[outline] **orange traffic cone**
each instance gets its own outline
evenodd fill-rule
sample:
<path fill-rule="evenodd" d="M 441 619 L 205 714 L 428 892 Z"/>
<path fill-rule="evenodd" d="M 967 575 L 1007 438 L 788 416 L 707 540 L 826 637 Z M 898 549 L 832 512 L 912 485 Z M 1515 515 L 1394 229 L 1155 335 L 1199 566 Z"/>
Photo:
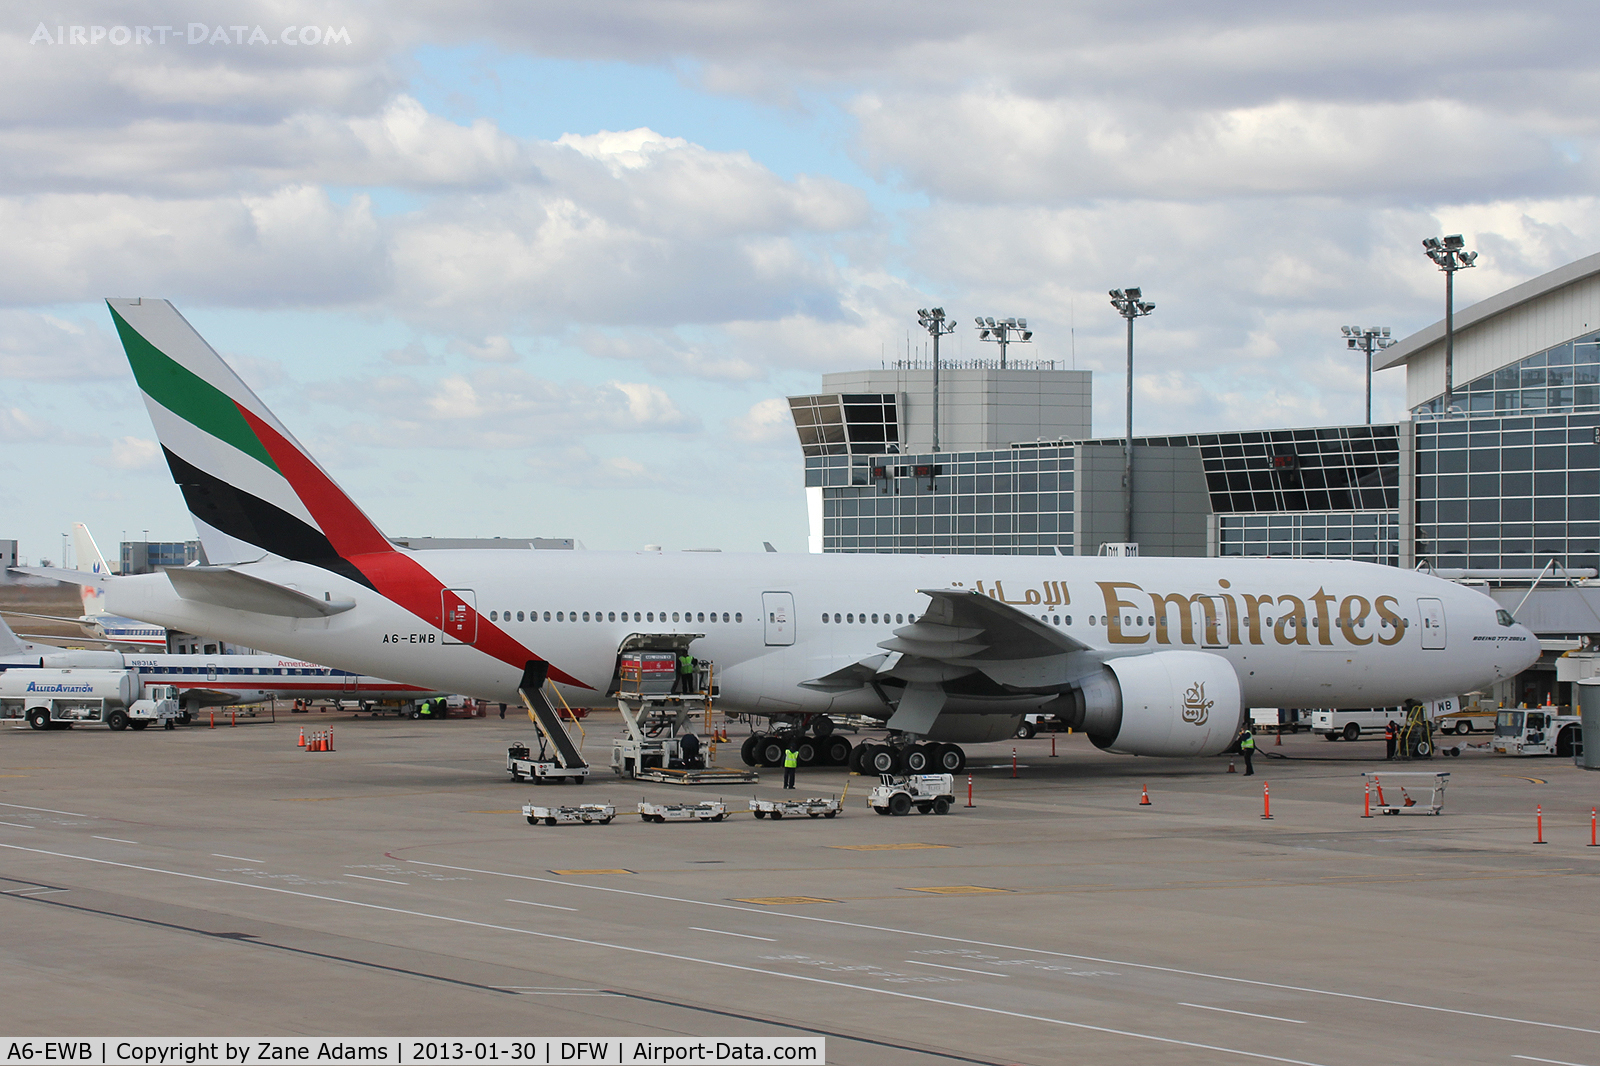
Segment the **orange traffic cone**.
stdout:
<path fill-rule="evenodd" d="M 297 744 L 298 747 L 305 748 L 307 743 L 304 732 L 303 727 L 299 731 L 299 738 Z"/>
<path fill-rule="evenodd" d="M 1230 774 L 1236 773 L 1235 762 L 1234 758 L 1230 756 L 1230 761 L 1226 772 Z"/>
<path fill-rule="evenodd" d="M 1143 786 L 1141 788 L 1141 798 L 1138 805 L 1152 805 L 1148 795 L 1147 788 Z"/>

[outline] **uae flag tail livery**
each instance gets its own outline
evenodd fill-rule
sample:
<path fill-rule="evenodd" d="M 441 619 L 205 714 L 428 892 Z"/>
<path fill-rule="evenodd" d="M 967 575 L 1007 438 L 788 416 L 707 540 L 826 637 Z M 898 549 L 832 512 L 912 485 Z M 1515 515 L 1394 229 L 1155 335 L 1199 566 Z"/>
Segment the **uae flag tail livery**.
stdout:
<path fill-rule="evenodd" d="M 203 571 L 276 558 L 317 566 L 378 594 L 446 635 L 452 627 L 471 631 L 477 649 L 519 670 L 539 657 L 484 618 L 407 553 L 396 549 L 218 354 L 167 300 L 110 298 L 107 302 L 172 475 L 193 517 L 210 567 L 189 577 L 180 572 L 173 581 L 188 580 L 197 599 L 208 596 L 197 589 L 207 579 Z M 242 579 L 232 577 L 239 597 L 283 595 L 264 589 L 245 590 Z M 208 595 L 215 603 L 227 586 L 214 582 Z M 320 613 L 353 607 L 330 600 Z M 566 684 L 566 674 L 552 667 L 551 677 Z"/>

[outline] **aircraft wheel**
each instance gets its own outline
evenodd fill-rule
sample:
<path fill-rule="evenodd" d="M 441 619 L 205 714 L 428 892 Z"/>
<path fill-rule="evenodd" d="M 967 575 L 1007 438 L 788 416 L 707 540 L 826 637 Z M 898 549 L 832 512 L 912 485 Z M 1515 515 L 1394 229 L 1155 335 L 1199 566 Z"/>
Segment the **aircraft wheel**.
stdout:
<path fill-rule="evenodd" d="M 812 740 L 801 740 L 797 747 L 800 765 L 808 766 L 815 765 L 819 759 L 820 746 Z"/>
<path fill-rule="evenodd" d="M 854 749 L 850 741 L 843 737 L 830 737 L 826 743 L 827 760 L 828 765 L 837 765 L 842 766 L 850 763 Z"/>
<path fill-rule="evenodd" d="M 867 773 L 865 761 L 871 746 L 866 744 L 862 744 L 853 747 L 848 757 L 848 768 L 855 773 Z"/>
<path fill-rule="evenodd" d="M 835 727 L 833 720 L 826 715 L 818 715 L 812 720 L 811 727 L 812 734 L 819 739 L 827 738 L 833 734 Z"/>
<path fill-rule="evenodd" d="M 782 765 L 785 752 L 785 745 L 783 741 L 773 737 L 764 737 L 759 747 L 761 765 L 768 768 L 778 767 Z"/>
<path fill-rule="evenodd" d="M 763 737 L 753 734 L 744 741 L 740 750 L 741 760 L 748 766 L 754 767 L 758 764 L 757 751 L 758 745 L 762 742 Z"/>
<path fill-rule="evenodd" d="M 904 816 L 910 811 L 912 804 L 909 796 L 903 792 L 896 792 L 889 800 L 889 812 L 896 816 Z"/>
<path fill-rule="evenodd" d="M 964 750 L 959 745 L 950 744 L 942 746 L 935 762 L 936 768 L 941 772 L 953 774 L 960 774 L 965 768 L 967 760 Z"/>
<path fill-rule="evenodd" d="M 905 767 L 909 773 L 922 774 L 929 770 L 932 759 L 927 745 L 919 744 L 909 749 L 904 755 Z"/>
<path fill-rule="evenodd" d="M 888 773 L 898 773 L 901 768 L 902 759 L 899 752 L 892 748 L 885 745 L 874 745 L 865 761 L 873 773 L 879 774 Z"/>

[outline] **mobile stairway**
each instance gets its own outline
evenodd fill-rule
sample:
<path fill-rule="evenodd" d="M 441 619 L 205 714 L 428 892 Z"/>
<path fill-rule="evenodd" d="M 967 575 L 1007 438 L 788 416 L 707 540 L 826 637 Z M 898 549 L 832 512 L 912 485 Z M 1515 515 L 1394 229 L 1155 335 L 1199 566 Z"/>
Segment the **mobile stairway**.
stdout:
<path fill-rule="evenodd" d="M 542 661 L 530 661 L 527 665 L 518 692 L 537 731 L 539 750 L 535 757 L 525 745 L 515 745 L 508 750 L 507 769 L 514 780 L 527 779 L 539 784 L 567 779 L 581 785 L 590 774 L 590 765 L 545 694 L 549 663 Z M 576 717 L 569 714 L 576 726 Z"/>

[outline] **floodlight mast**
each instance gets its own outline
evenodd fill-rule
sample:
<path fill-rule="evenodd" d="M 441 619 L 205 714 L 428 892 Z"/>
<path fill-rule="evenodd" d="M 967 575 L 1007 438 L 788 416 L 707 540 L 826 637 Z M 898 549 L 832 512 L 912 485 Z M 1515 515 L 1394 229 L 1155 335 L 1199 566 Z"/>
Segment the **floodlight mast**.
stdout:
<path fill-rule="evenodd" d="M 1456 270 L 1474 267 L 1479 252 L 1464 250 L 1464 237 L 1460 234 L 1422 240 L 1425 253 L 1446 275 L 1446 321 L 1444 387 L 1441 415 L 1449 418 L 1452 405 L 1453 383 L 1453 278 Z"/>
<path fill-rule="evenodd" d="M 1007 350 L 1010 343 L 1031 343 L 1032 332 L 1028 330 L 1026 318 L 1007 318 L 998 320 L 993 317 L 980 316 L 975 319 L 981 341 L 998 343 L 1000 350 L 1000 369 L 1007 369 Z"/>
<path fill-rule="evenodd" d="M 930 309 L 919 309 L 917 313 L 919 325 L 929 332 L 933 340 L 933 396 L 932 427 L 932 452 L 940 452 L 939 427 L 939 343 L 941 336 L 954 332 L 956 326 L 953 320 L 947 320 L 945 310 L 941 307 Z"/>
<path fill-rule="evenodd" d="M 1376 327 L 1342 326 L 1341 331 L 1346 340 L 1347 348 L 1364 351 L 1366 355 L 1366 424 L 1372 425 L 1372 394 L 1373 356 L 1375 351 L 1385 349 L 1399 342 L 1390 338 L 1390 327 Z"/>
<path fill-rule="evenodd" d="M 1133 543 L 1133 465 L 1132 460 L 1134 360 L 1134 319 L 1150 314 L 1155 309 L 1155 304 L 1143 300 L 1141 287 L 1128 287 L 1124 289 L 1114 289 L 1109 292 L 1112 305 L 1126 320 L 1127 381 L 1126 386 L 1126 425 L 1123 486 L 1125 529 L 1125 541 Z"/>

